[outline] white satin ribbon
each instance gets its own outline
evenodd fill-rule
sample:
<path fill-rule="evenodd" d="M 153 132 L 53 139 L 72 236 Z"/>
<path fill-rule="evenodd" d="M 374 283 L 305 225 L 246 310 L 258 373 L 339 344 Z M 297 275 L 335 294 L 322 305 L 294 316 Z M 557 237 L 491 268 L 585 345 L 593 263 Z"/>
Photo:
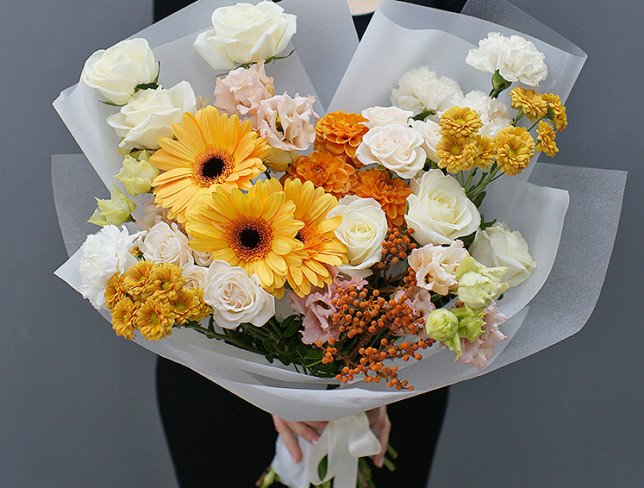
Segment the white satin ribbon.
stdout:
<path fill-rule="evenodd" d="M 305 441 L 300 442 L 304 459 L 296 465 L 292 461 L 281 438 L 277 439 L 276 456 L 273 462 L 273 467 L 279 476 L 282 482 L 292 488 L 308 488 L 309 484 L 318 485 L 330 480 L 334 479 L 334 488 L 355 488 L 358 472 L 358 458 L 372 456 L 378 454 L 381 449 L 380 442 L 370 429 L 368 417 L 365 412 L 329 422 L 317 443 L 312 445 Z M 324 456 L 327 456 L 327 471 L 324 478 L 318 477 L 318 467 Z"/>

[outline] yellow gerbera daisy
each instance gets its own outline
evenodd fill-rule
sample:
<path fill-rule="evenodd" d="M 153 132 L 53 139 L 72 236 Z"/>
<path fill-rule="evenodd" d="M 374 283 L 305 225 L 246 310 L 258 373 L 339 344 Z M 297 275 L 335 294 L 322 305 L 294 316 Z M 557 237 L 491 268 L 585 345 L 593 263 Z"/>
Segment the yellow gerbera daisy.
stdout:
<path fill-rule="evenodd" d="M 470 169 L 474 166 L 478 151 L 475 138 L 463 137 L 456 137 L 444 135 L 436 146 L 436 155 L 438 159 L 437 165 L 453 174 Z"/>
<path fill-rule="evenodd" d="M 440 123 L 441 133 L 445 136 L 464 138 L 472 136 L 476 134 L 482 126 L 482 122 L 478 116 L 477 112 L 468 107 L 453 106 L 443 113 L 440 119 Z"/>
<path fill-rule="evenodd" d="M 548 104 L 545 98 L 534 90 L 517 87 L 510 92 L 510 97 L 512 101 L 512 107 L 518 110 L 520 109 L 531 121 L 545 116 L 548 110 Z"/>
<path fill-rule="evenodd" d="M 221 187 L 215 188 L 212 194 L 194 206 L 190 212 L 186 229 L 193 239 L 190 245 L 194 250 L 211 253 L 213 259 L 226 261 L 233 266 L 239 266 L 246 270 L 249 275 L 256 274 L 264 288 L 270 292 L 279 295 L 287 277 L 289 268 L 300 266 L 302 261 L 298 253 L 304 246 L 295 237 L 305 224 L 294 218 L 295 204 L 286 200 L 282 186 L 277 180 L 259 181 L 250 188 L 247 194 L 236 188 L 229 192 Z"/>
<path fill-rule="evenodd" d="M 519 127 L 509 126 L 502 129 L 495 138 L 497 164 L 504 173 L 511 176 L 519 174 L 524 168 L 528 166 L 535 152 L 535 141 L 525 127 Z"/>
<path fill-rule="evenodd" d="M 298 179 L 285 181 L 284 190 L 287 200 L 295 203 L 295 218 L 303 222 L 304 226 L 295 237 L 305 245 L 302 250 L 298 253 L 303 261 L 300 267 L 289 267 L 288 281 L 294 291 L 301 297 L 310 293 L 312 286 L 320 288 L 332 282 L 331 268 L 347 262 L 347 249 L 336 237 L 334 231 L 341 223 L 342 215 L 331 218 L 326 217 L 329 211 L 337 206 L 337 200 L 333 195 L 326 193 L 322 187 L 315 188 L 312 182 L 308 181 L 303 183 Z"/>
<path fill-rule="evenodd" d="M 254 131 L 249 121 L 241 122 L 236 115 L 230 116 L 221 113 L 211 105 L 197 112 L 195 117 L 189 113 L 184 114 L 182 123 L 173 125 L 173 132 L 176 139 L 163 138 L 159 141 L 160 149 L 149 159 L 152 164 L 163 171 L 153 182 L 156 203 L 164 208 L 169 209 L 169 218 L 185 223 L 190 208 L 215 189 L 220 186 L 227 191 L 237 188 L 248 189 L 251 185 L 251 180 L 266 170 L 261 160 L 269 153 L 270 145 Z"/>
<path fill-rule="evenodd" d="M 561 131 L 565 130 L 568 124 L 566 111 L 566 107 L 562 104 L 561 99 L 558 95 L 551 93 L 547 93 L 542 96 L 547 101 L 549 108 L 553 115 L 552 119 L 556 130 Z"/>
<path fill-rule="evenodd" d="M 549 123 L 542 121 L 538 123 L 537 136 L 537 151 L 542 152 L 550 157 L 554 157 L 559 150 L 555 142 L 556 132 Z"/>

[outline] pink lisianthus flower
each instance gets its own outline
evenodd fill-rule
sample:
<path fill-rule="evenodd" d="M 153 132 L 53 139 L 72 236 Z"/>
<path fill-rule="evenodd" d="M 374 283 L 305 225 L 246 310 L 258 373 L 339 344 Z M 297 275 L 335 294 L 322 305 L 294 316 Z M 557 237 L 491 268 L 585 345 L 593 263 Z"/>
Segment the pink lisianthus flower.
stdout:
<path fill-rule="evenodd" d="M 239 68 L 232 71 L 225 77 L 217 79 L 214 94 L 216 98 L 214 106 L 218 109 L 230 115 L 237 114 L 243 116 L 254 117 L 257 113 L 261 102 L 273 96 L 274 92 L 274 80 L 266 75 L 263 63 L 258 63 L 248 68 Z"/>
<path fill-rule="evenodd" d="M 306 151 L 314 141 L 316 136 L 314 122 L 317 117 L 313 109 L 315 99 L 311 97 L 302 97 L 298 95 L 291 97 L 285 93 L 262 101 L 257 112 L 256 121 L 257 127 L 260 133 L 272 147 L 286 151 Z"/>
<path fill-rule="evenodd" d="M 470 364 L 480 370 L 487 366 L 488 362 L 492 355 L 496 343 L 505 340 L 507 337 L 498 330 L 498 326 L 507 320 L 507 317 L 498 310 L 495 303 L 493 303 L 485 309 L 483 319 L 485 325 L 483 332 L 473 343 L 466 339 L 461 339 L 461 348 L 462 352 L 459 361 L 465 364 Z"/>
<path fill-rule="evenodd" d="M 431 291 L 440 295 L 447 295 L 451 289 L 457 285 L 458 281 L 455 276 L 457 269 L 461 262 L 467 254 L 462 241 L 456 240 L 448 246 L 443 246 L 428 244 L 418 249 L 414 249 L 409 256 L 409 265 L 415 272 L 418 285 L 426 290 Z"/>

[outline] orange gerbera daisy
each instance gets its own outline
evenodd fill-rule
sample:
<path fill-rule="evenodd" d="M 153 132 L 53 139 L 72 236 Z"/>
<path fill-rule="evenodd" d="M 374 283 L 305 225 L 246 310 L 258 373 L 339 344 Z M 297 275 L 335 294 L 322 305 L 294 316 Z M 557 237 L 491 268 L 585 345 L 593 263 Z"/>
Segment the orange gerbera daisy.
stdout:
<path fill-rule="evenodd" d="M 301 259 L 298 253 L 304 246 L 295 237 L 305 224 L 294 218 L 295 206 L 293 202 L 286 200 L 281 184 L 277 180 L 259 181 L 245 193 L 235 187 L 230 193 L 220 186 L 214 189 L 213 193 L 194 206 L 190 212 L 186 227 L 193 239 L 190 244 L 194 250 L 211 253 L 214 260 L 222 260 L 246 270 L 249 275 L 256 274 L 264 288 L 268 291 L 279 295 L 284 284 L 290 268 L 301 266 Z"/>
<path fill-rule="evenodd" d="M 337 111 L 328 114 L 318 120 L 316 127 L 316 137 L 315 148 L 319 150 L 326 150 L 334 154 L 348 157 L 357 167 L 363 166 L 356 158 L 356 151 L 368 129 L 364 123 L 369 121 L 360 114 L 348 113 Z"/>
<path fill-rule="evenodd" d="M 296 179 L 285 182 L 284 189 L 286 199 L 292 201 L 295 205 L 295 218 L 303 222 L 304 226 L 295 237 L 302 242 L 305 247 L 298 253 L 302 259 L 302 266 L 289 268 L 288 281 L 295 293 L 301 297 L 310 294 L 312 287 L 322 288 L 326 284 L 330 284 L 332 280 L 331 268 L 347 262 L 347 248 L 336 238 L 334 231 L 342 221 L 342 216 L 327 218 L 327 213 L 338 205 L 335 197 L 325 192 L 323 188 L 317 187 L 310 181 L 305 182 Z"/>
<path fill-rule="evenodd" d="M 237 188 L 248 189 L 251 185 L 251 180 L 266 169 L 262 162 L 270 150 L 268 143 L 253 130 L 250 121 L 241 122 L 236 115 L 230 116 L 221 113 L 211 105 L 194 114 L 186 113 L 183 117 L 182 123 L 173 125 L 173 132 L 176 139 L 163 138 L 159 141 L 160 149 L 149 159 L 152 164 L 163 171 L 153 182 L 156 203 L 164 208 L 169 209 L 168 217 L 185 224 L 190 209 L 205 196 L 213 192 L 215 188 L 220 187 L 227 191 Z"/>
<path fill-rule="evenodd" d="M 308 156 L 299 156 L 289 167 L 282 180 L 297 179 L 301 181 L 311 181 L 315 187 L 320 187 L 337 198 L 339 198 L 351 192 L 353 186 L 357 180 L 355 168 L 346 162 L 344 158 L 340 156 L 336 156 L 329 152 L 320 152 L 316 151 Z"/>
<path fill-rule="evenodd" d="M 395 177 L 385 170 L 379 169 L 369 169 L 358 173 L 359 182 L 356 186 L 355 190 L 355 194 L 364 198 L 373 198 L 380 204 L 387 217 L 388 221 L 394 225 L 399 226 L 403 224 L 407 201 L 405 200 L 413 192 L 406 183 L 401 179 Z"/>

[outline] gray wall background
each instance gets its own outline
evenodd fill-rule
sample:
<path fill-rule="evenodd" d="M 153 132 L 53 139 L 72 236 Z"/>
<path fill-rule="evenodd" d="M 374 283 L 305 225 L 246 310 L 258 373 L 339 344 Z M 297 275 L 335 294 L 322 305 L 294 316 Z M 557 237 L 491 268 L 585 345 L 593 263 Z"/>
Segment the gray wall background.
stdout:
<path fill-rule="evenodd" d="M 96 49 L 108 46 L 151 23 L 151 1 L 100 1 L 60 0 L 50 2 L 3 0 L 0 4 L 0 149 L 0 203 L 2 266 L 0 285 L 0 487 L 176 487 L 159 420 L 154 394 L 153 355 L 115 337 L 98 313 L 51 273 L 66 257 L 53 206 L 50 179 L 50 154 L 79 152 L 51 105 L 60 90 L 76 82 L 84 60 Z M 602 295 L 590 322 L 579 334 L 541 353 L 482 378 L 453 387 L 447 417 L 432 475 L 432 487 L 636 487 L 644 480 L 644 446 L 642 384 L 641 254 L 642 156 L 638 150 L 642 139 L 642 20 L 644 11 L 641 0 L 512 1 L 586 50 L 590 57 L 568 102 L 571 126 L 561 137 L 557 163 L 630 170 L 620 230 Z"/>

